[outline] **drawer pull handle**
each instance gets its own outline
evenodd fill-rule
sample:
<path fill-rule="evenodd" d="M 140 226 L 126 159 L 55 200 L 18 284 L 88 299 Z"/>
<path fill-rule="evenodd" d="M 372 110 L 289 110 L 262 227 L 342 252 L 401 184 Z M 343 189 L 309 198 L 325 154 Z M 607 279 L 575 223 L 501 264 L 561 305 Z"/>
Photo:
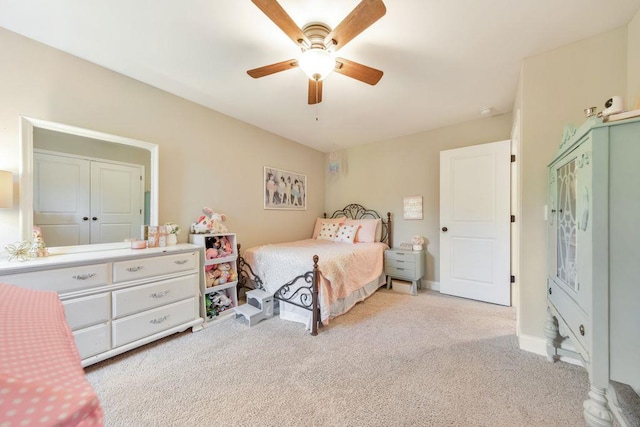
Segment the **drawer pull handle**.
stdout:
<path fill-rule="evenodd" d="M 150 320 L 149 324 L 150 323 L 155 325 L 160 324 L 167 320 L 167 319 L 171 316 L 169 314 L 162 316 L 162 317 Z"/>
<path fill-rule="evenodd" d="M 399 270 L 403 270 L 403 271 L 406 269 L 399 267 L 396 268 Z"/>
<path fill-rule="evenodd" d="M 584 336 L 585 334 L 585 329 L 583 325 L 581 324 L 579 327 L 579 331 L 581 336 Z"/>
<path fill-rule="evenodd" d="M 170 291 L 169 290 L 165 290 L 161 292 L 156 292 L 149 295 L 153 298 L 161 298 L 167 295 Z"/>
<path fill-rule="evenodd" d="M 186 264 L 189 261 L 187 260 L 175 260 L 174 263 L 180 265 Z"/>
<path fill-rule="evenodd" d="M 73 279 L 80 280 L 87 280 L 97 275 L 94 273 L 86 273 L 88 274 L 84 274 L 76 275 L 72 276 Z"/>
<path fill-rule="evenodd" d="M 549 295 L 552 295 L 552 288 L 549 288 L 548 291 Z"/>
<path fill-rule="evenodd" d="M 143 270 L 143 266 L 138 266 L 134 267 L 130 267 L 126 269 L 127 271 L 132 272 L 136 272 L 141 270 L 142 268 Z"/>

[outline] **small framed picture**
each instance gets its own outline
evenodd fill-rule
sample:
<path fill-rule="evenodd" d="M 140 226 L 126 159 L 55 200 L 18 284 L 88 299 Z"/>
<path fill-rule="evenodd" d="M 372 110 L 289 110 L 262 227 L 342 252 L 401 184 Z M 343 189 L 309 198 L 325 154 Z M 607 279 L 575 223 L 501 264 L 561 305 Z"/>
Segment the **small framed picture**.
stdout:
<path fill-rule="evenodd" d="M 307 176 L 296 172 L 288 171 L 267 166 L 265 166 L 263 182 L 264 190 L 264 209 L 297 210 L 306 210 L 307 206 L 306 202 L 307 198 Z"/>
<path fill-rule="evenodd" d="M 422 196 L 414 196 L 410 197 L 405 197 L 403 203 L 403 207 L 404 219 L 415 220 L 419 220 L 423 219 L 423 200 Z"/>

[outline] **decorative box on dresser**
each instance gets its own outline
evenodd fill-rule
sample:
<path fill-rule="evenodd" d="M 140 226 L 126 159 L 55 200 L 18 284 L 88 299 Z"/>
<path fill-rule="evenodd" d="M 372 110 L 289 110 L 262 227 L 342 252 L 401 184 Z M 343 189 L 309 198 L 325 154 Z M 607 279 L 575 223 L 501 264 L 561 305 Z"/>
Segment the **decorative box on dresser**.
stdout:
<path fill-rule="evenodd" d="M 580 358 L 589 375 L 590 389 L 584 405 L 585 420 L 589 426 L 612 426 L 615 417 L 621 425 L 631 425 L 629 408 L 620 396 L 631 394 L 636 402 L 640 386 L 640 318 L 638 307 L 640 300 L 640 161 L 640 118 L 603 124 L 600 119 L 590 118 L 579 128 L 566 126 L 562 143 L 548 170 L 549 193 L 548 206 L 548 267 L 547 290 L 548 313 L 545 329 L 549 359 L 554 361 L 563 356 Z M 575 349 L 575 353 L 563 343 L 567 337 Z"/>
<path fill-rule="evenodd" d="M 237 261 L 238 255 L 236 233 L 211 233 L 209 234 L 189 234 L 189 242 L 204 247 L 201 263 L 202 267 L 200 282 L 201 296 L 201 314 L 207 325 L 233 317 L 234 308 L 238 306 L 237 283 Z M 215 280 L 213 275 L 208 273 L 220 268 L 224 264 L 229 264 L 229 278 Z M 226 307 L 224 311 L 219 311 L 213 307 L 216 296 L 230 299 L 230 305 Z M 225 251 L 225 244 L 229 246 Z"/>
<path fill-rule="evenodd" d="M 417 290 L 421 284 L 421 280 L 425 273 L 425 256 L 424 251 L 418 251 L 396 248 L 385 250 L 384 264 L 385 262 L 385 273 L 387 276 L 387 289 L 390 288 L 392 278 L 407 280 L 412 282 L 411 291 L 412 295 L 417 295 Z"/>
<path fill-rule="evenodd" d="M 203 320 L 200 316 L 199 297 L 200 247 L 189 244 L 181 244 L 173 246 L 135 250 L 129 248 L 109 249 L 78 253 L 56 254 L 23 262 L 0 260 L 0 282 L 32 289 L 55 291 L 64 305 L 67 322 L 72 330 L 83 366 L 87 366 L 177 332 L 190 328 L 194 331 L 201 329 Z"/>

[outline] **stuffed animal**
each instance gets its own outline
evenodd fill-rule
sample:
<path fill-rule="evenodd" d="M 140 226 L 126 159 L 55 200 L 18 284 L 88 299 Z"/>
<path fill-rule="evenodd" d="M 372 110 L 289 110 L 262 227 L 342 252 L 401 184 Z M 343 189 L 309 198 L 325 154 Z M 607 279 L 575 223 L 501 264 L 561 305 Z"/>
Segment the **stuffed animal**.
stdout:
<path fill-rule="evenodd" d="M 199 234 L 208 233 L 222 233 L 227 232 L 227 227 L 221 223 L 226 220 L 226 216 L 223 214 L 214 212 L 211 208 L 206 207 L 202 209 L 203 214 L 191 225 L 190 229 L 191 233 Z"/>
<path fill-rule="evenodd" d="M 229 308 L 233 307 L 233 301 L 222 291 L 218 291 L 206 295 L 205 301 L 207 317 L 212 318 L 218 316 L 222 312 Z"/>

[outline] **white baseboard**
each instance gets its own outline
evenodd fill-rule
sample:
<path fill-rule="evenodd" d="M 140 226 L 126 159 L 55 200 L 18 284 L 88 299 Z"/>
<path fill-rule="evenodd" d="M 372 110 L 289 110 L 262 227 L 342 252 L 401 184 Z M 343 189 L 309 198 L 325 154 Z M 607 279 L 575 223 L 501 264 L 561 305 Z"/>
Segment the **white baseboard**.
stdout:
<path fill-rule="evenodd" d="M 530 352 L 547 357 L 546 344 L 546 339 L 538 337 L 527 335 L 520 334 L 518 337 L 519 343 L 519 349 Z M 563 355 L 561 355 L 560 360 L 574 365 L 583 366 L 582 362 L 575 358 Z M 565 349 L 572 351 L 576 350 L 569 345 Z"/>
<path fill-rule="evenodd" d="M 426 280 L 422 280 L 422 283 L 424 288 L 440 292 L 440 283 L 438 282 Z"/>

